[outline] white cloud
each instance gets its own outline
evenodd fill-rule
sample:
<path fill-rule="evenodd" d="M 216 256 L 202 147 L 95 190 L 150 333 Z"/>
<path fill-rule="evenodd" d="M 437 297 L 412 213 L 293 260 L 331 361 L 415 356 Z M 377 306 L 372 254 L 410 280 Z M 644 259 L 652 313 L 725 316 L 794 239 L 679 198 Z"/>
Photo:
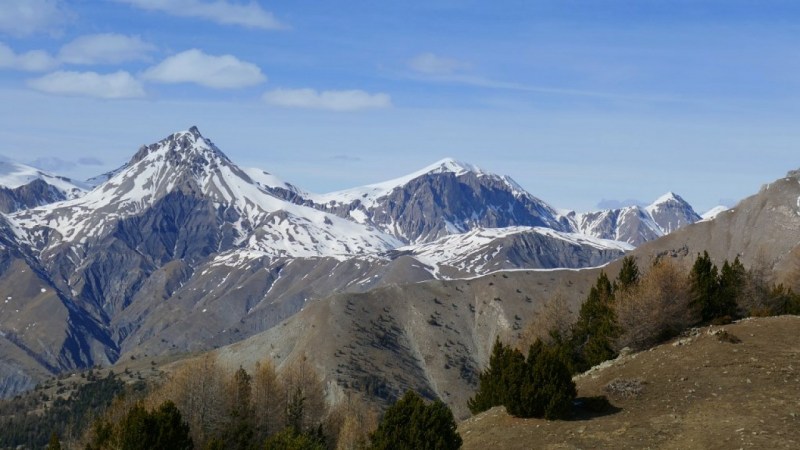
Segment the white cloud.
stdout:
<path fill-rule="evenodd" d="M 58 65 L 57 61 L 50 55 L 44 51 L 38 50 L 31 51 L 24 53 L 17 54 L 10 48 L 0 42 L 0 68 L 8 68 L 18 70 L 35 72 L 51 70 Z"/>
<path fill-rule="evenodd" d="M 150 53 L 157 48 L 153 45 L 144 41 L 137 36 L 129 36 L 113 33 L 106 33 L 81 36 L 63 46 L 60 51 L 59 58 L 62 62 L 73 64 L 117 64 L 122 62 L 147 60 Z"/>
<path fill-rule="evenodd" d="M 432 53 L 423 53 L 413 58 L 409 61 L 409 66 L 414 70 L 423 74 L 438 75 L 450 74 L 470 67 L 470 65 L 459 60 L 439 56 Z"/>
<path fill-rule="evenodd" d="M 54 33 L 72 16 L 64 7 L 61 0 L 2 0 L 0 7 L 0 32 L 18 37 L 28 36 L 40 32 Z"/>
<path fill-rule="evenodd" d="M 265 10 L 255 1 L 247 3 L 237 3 L 226 0 L 215 0 L 211 1 L 197 0 L 116 0 L 146 10 L 159 11 L 177 16 L 198 18 L 228 25 L 237 25 L 246 27 L 273 30 L 288 28 L 276 19 L 272 13 Z"/>
<path fill-rule="evenodd" d="M 107 74 L 99 74 L 95 72 L 85 72 L 57 71 L 28 81 L 28 86 L 39 91 L 54 94 L 82 96 L 109 99 L 130 98 L 143 97 L 145 93 L 141 83 L 127 72 L 123 71 Z"/>
<path fill-rule="evenodd" d="M 267 80 L 257 65 L 242 61 L 231 55 L 214 56 L 208 55 L 197 49 L 191 49 L 169 57 L 157 65 L 146 70 L 143 75 L 144 79 L 151 81 L 165 83 L 194 83 L 213 88 L 237 88 L 257 85 Z"/>
<path fill-rule="evenodd" d="M 312 89 L 277 89 L 265 93 L 263 97 L 267 103 L 278 106 L 287 107 L 317 109 L 337 111 L 354 111 L 368 109 L 388 108 L 392 106 L 390 95 L 383 93 L 371 94 L 361 90 L 323 91 L 319 92 Z"/>

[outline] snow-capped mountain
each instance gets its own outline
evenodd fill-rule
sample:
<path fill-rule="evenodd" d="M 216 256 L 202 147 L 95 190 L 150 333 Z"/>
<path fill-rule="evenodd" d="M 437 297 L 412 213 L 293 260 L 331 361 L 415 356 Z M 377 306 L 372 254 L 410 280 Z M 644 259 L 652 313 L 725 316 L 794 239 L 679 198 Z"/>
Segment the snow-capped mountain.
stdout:
<path fill-rule="evenodd" d="M 211 141 L 205 139 L 194 126 L 188 131 L 176 133 L 154 144 L 142 147 L 131 160 L 111 177 L 89 193 L 77 199 L 16 214 L 12 218 L 25 229 L 32 230 L 27 238 L 42 250 L 70 242 L 84 244 L 91 240 L 101 239 L 118 229 L 120 221 L 140 216 L 153 208 L 179 209 L 189 199 L 201 200 L 202 205 L 192 202 L 191 207 L 204 209 L 203 214 L 212 219 L 219 232 L 212 240 L 210 251 L 219 251 L 232 247 L 243 247 L 277 256 L 308 257 L 378 253 L 397 246 L 396 240 L 375 230 L 330 214 L 279 199 L 268 193 L 247 173 L 236 166 Z M 154 232 L 162 231 L 159 223 L 151 223 Z M 186 213 L 201 212 L 189 209 Z"/>
<path fill-rule="evenodd" d="M 701 218 L 694 210 L 691 205 L 678 195 L 671 192 L 662 196 L 645 208 L 647 212 L 664 234 L 668 234 L 681 228 L 701 220 Z"/>
<path fill-rule="evenodd" d="M 700 221 L 702 219 L 685 200 L 670 191 L 646 207 L 632 206 L 622 208 L 583 213 L 568 212 L 565 216 L 573 225 L 577 232 L 595 237 L 625 242 L 637 246 L 670 233 L 687 225 Z"/>
<path fill-rule="evenodd" d="M 478 275 L 505 269 L 530 268 L 582 268 L 598 266 L 620 257 L 626 252 L 635 249 L 632 245 L 617 241 L 601 239 L 580 234 L 562 232 L 542 227 L 506 227 L 485 229 L 477 228 L 465 233 L 445 236 L 432 242 L 401 247 L 394 251 L 398 254 L 410 255 L 432 269 L 435 276 Z"/>
<path fill-rule="evenodd" d="M 0 394 L 30 382 L 42 371 L 52 372 L 116 361 L 147 343 L 148 353 L 198 351 L 240 340 L 273 326 L 323 296 L 430 280 L 471 276 L 492 270 L 596 266 L 621 256 L 631 246 L 576 234 L 577 225 L 509 179 L 448 158 L 414 173 L 383 183 L 322 195 L 310 193 L 260 169 L 241 169 L 194 127 L 142 148 L 122 167 L 91 180 L 92 191 L 0 217 L 0 292 L 11 292 L 9 303 L 0 305 Z"/>
<path fill-rule="evenodd" d="M 389 181 L 321 195 L 305 193 L 295 190 L 286 199 L 324 210 L 359 223 L 373 226 L 407 243 L 419 243 L 430 242 L 445 236 L 462 233 L 478 228 L 499 228 L 511 226 L 540 226 L 568 232 L 573 230 L 569 222 L 559 219 L 557 213 L 550 205 L 528 193 L 509 177 L 488 173 L 474 166 L 447 158 L 413 173 Z M 276 188 L 276 196 L 286 191 Z"/>
<path fill-rule="evenodd" d="M 85 194 L 90 185 L 25 165 L 6 161 L 0 161 L 0 212 L 8 213 L 23 209 L 31 208 L 69 199 L 77 198 Z"/>

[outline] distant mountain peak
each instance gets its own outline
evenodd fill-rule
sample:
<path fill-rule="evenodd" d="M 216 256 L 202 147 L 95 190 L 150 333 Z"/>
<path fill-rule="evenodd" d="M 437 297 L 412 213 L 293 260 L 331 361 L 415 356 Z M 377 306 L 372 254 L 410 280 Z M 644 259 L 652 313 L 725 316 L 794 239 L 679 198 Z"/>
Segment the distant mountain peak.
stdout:
<path fill-rule="evenodd" d="M 127 165 L 132 165 L 141 161 L 154 154 L 162 154 L 171 155 L 166 160 L 174 165 L 177 165 L 188 162 L 207 162 L 207 158 L 215 159 L 220 158 L 226 161 L 230 161 L 228 157 L 210 140 L 204 137 L 196 126 L 192 126 L 187 130 L 176 132 L 165 138 L 153 144 L 142 146 Z"/>
<path fill-rule="evenodd" d="M 676 202 L 681 204 L 688 205 L 687 201 L 677 194 L 671 191 L 669 191 L 657 199 L 647 207 L 653 207 L 655 206 L 672 202 Z"/>
<path fill-rule="evenodd" d="M 415 173 L 420 173 L 424 174 L 429 173 L 452 173 L 459 175 L 469 172 L 480 174 L 484 173 L 481 169 L 476 166 L 456 160 L 453 158 L 447 157 L 428 166 Z"/>
<path fill-rule="evenodd" d="M 26 209 L 69 199 L 74 199 L 82 196 L 89 190 L 90 186 L 84 183 L 54 174 L 40 169 L 6 160 L 0 160 L 0 211 L 7 213 L 19 210 Z"/>

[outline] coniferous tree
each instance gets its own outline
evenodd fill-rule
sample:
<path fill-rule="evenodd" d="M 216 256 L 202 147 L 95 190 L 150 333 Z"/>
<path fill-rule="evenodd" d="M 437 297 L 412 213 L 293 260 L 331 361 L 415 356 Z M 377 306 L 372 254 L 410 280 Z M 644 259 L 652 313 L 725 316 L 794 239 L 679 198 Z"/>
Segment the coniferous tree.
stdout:
<path fill-rule="evenodd" d="M 581 307 L 578 321 L 575 326 L 572 337 L 572 343 L 574 363 L 574 368 L 580 371 L 586 370 L 595 365 L 615 357 L 615 353 L 613 344 L 619 333 L 614 311 L 612 307 L 614 297 L 613 288 L 606 274 L 601 272 L 594 287 L 592 287 L 586 300 Z"/>
<path fill-rule="evenodd" d="M 92 450 L 114 449 L 123 450 L 189 450 L 193 448 L 193 442 L 189 435 L 189 426 L 182 418 L 180 412 L 172 401 L 166 401 L 153 411 L 147 411 L 141 403 L 136 403 L 125 415 L 118 424 L 114 425 L 102 419 L 95 423 L 93 440 L 86 447 Z"/>
<path fill-rule="evenodd" d="M 561 347 L 554 345 L 548 346 L 537 340 L 530 348 L 526 360 L 519 350 L 504 346 L 498 340 L 495 344 L 489 368 L 481 374 L 478 392 L 469 400 L 468 405 L 473 413 L 478 413 L 495 406 L 505 405 L 510 414 L 519 417 L 544 417 L 548 419 L 559 419 L 569 416 L 576 393 L 570 370 Z"/>
<path fill-rule="evenodd" d="M 719 278 L 719 288 L 715 306 L 717 317 L 729 316 L 733 317 L 737 315 L 737 305 L 745 290 L 747 272 L 737 256 L 733 263 L 724 262 Z"/>
<path fill-rule="evenodd" d="M 625 256 L 622 261 L 622 266 L 618 275 L 617 279 L 614 284 L 614 290 L 626 290 L 638 284 L 640 277 L 639 269 L 634 256 Z"/>
<path fill-rule="evenodd" d="M 438 400 L 426 405 L 422 398 L 413 391 L 409 391 L 387 410 L 371 438 L 372 443 L 371 448 L 377 450 L 444 450 L 461 448 L 462 440 L 458 433 L 455 421 L 451 411 L 445 404 Z"/>
<path fill-rule="evenodd" d="M 115 435 L 116 446 L 121 450 L 143 450 L 153 448 L 155 443 L 156 428 L 149 414 L 141 403 L 137 403 L 128 412 L 118 425 Z"/>
<path fill-rule="evenodd" d="M 509 396 L 514 395 L 509 392 L 509 386 L 516 384 L 514 379 L 518 376 L 515 369 L 524 364 L 524 357 L 520 352 L 502 344 L 498 338 L 494 344 L 488 367 L 479 377 L 479 389 L 475 396 L 468 401 L 468 406 L 473 415 L 496 406 L 500 406 L 505 404 Z"/>
<path fill-rule="evenodd" d="M 193 443 L 190 437 L 190 430 L 189 426 L 183 419 L 176 405 L 170 401 L 166 401 L 150 414 L 155 425 L 156 435 L 156 444 L 153 448 L 160 448 L 178 450 L 188 450 L 193 448 Z"/>
<path fill-rule="evenodd" d="M 530 347 L 527 358 L 521 372 L 517 376 L 516 384 L 510 391 L 510 395 L 505 402 L 509 413 L 518 417 L 543 417 L 549 420 L 558 419 L 564 419 L 570 416 L 572 408 L 572 403 L 576 396 L 576 389 L 569 369 L 558 348 L 545 346 L 541 341 L 537 341 Z M 514 372 L 520 369 L 514 367 Z"/>
<path fill-rule="evenodd" d="M 707 251 L 704 251 L 703 254 L 698 256 L 691 270 L 689 278 L 692 297 L 692 305 L 697 308 L 703 320 L 710 320 L 718 317 L 717 300 L 719 293 L 719 277 L 717 267 L 713 264 Z"/>

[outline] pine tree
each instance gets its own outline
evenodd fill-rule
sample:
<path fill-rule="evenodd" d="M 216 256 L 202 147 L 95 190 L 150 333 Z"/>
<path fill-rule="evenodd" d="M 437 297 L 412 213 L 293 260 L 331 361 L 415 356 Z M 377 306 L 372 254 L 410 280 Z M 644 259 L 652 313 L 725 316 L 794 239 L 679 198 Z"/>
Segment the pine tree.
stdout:
<path fill-rule="evenodd" d="M 451 411 L 445 404 L 437 400 L 427 405 L 419 395 L 412 391 L 408 391 L 405 395 L 387 410 L 378 427 L 371 437 L 372 444 L 371 448 L 377 450 L 395 449 L 400 450 L 444 450 L 461 448 L 462 440 L 458 433 L 455 421 Z"/>
<path fill-rule="evenodd" d="M 606 274 L 601 272 L 594 287 L 592 287 L 588 296 L 581 308 L 578 321 L 574 328 L 572 339 L 573 356 L 575 369 L 582 371 L 602 362 L 614 358 L 616 354 L 612 345 L 620 333 L 612 306 L 614 298 L 612 286 Z"/>
<path fill-rule="evenodd" d="M 737 305 L 744 293 L 747 273 L 744 267 L 737 256 L 733 263 L 729 264 L 727 260 L 724 263 L 720 274 L 718 295 L 715 303 L 716 317 L 722 317 L 726 316 L 735 317 L 737 314 Z"/>
<path fill-rule="evenodd" d="M 530 347 L 526 360 L 519 350 L 504 346 L 498 340 L 495 344 L 489 368 L 480 375 L 480 382 L 478 391 L 473 398 L 469 400 L 468 405 L 473 413 L 481 412 L 495 406 L 505 405 L 510 414 L 519 417 L 544 417 L 548 419 L 557 419 L 569 416 L 576 393 L 570 370 L 565 360 L 565 354 L 560 346 L 547 346 L 538 340 Z"/>
<path fill-rule="evenodd" d="M 158 448 L 178 450 L 189 450 L 193 448 L 193 442 L 189 435 L 190 431 L 189 425 L 184 421 L 176 405 L 171 401 L 166 401 L 159 406 L 156 410 L 151 413 L 152 420 L 155 424 L 156 436 L 154 448 Z"/>
<path fill-rule="evenodd" d="M 614 291 L 621 290 L 626 290 L 638 284 L 640 277 L 639 269 L 634 256 L 625 256 L 622 261 L 622 266 L 618 275 L 617 279 L 614 284 Z"/>
<path fill-rule="evenodd" d="M 558 349 L 554 347 L 545 346 L 541 341 L 536 341 L 529 349 L 528 356 L 518 377 L 517 383 L 510 391 L 513 395 L 507 399 L 506 404 L 508 412 L 517 417 L 543 417 L 549 420 L 566 418 L 570 416 L 572 408 L 572 403 L 576 396 L 576 390 L 570 371 Z"/>
<path fill-rule="evenodd" d="M 116 446 L 121 450 L 142 450 L 155 448 L 157 430 L 149 414 L 141 403 L 136 403 L 128 412 L 118 425 L 115 435 Z"/>
<path fill-rule="evenodd" d="M 690 286 L 692 297 L 692 305 L 699 310 L 701 316 L 704 321 L 711 320 L 718 316 L 717 305 L 717 299 L 719 295 L 719 277 L 717 267 L 713 264 L 707 251 L 703 251 L 703 255 L 699 255 L 694 263 L 689 276 Z"/>
<path fill-rule="evenodd" d="M 509 386 L 513 386 L 517 382 L 513 379 L 518 376 L 513 368 L 524 364 L 524 356 L 519 352 L 501 343 L 498 337 L 494 344 L 488 367 L 479 377 L 479 389 L 475 396 L 468 401 L 468 407 L 473 414 L 485 411 L 495 406 L 504 405 L 509 397 L 514 395 L 509 392 Z"/>
<path fill-rule="evenodd" d="M 160 449 L 181 450 L 189 450 L 193 448 L 193 442 L 189 435 L 190 430 L 188 424 L 182 419 L 179 409 L 170 401 L 166 401 L 153 411 L 147 411 L 140 402 L 135 404 L 115 426 L 103 420 L 96 422 L 94 428 L 94 435 L 91 443 L 87 445 L 87 449 L 98 450 L 112 448 L 122 450 L 156 450 Z"/>

